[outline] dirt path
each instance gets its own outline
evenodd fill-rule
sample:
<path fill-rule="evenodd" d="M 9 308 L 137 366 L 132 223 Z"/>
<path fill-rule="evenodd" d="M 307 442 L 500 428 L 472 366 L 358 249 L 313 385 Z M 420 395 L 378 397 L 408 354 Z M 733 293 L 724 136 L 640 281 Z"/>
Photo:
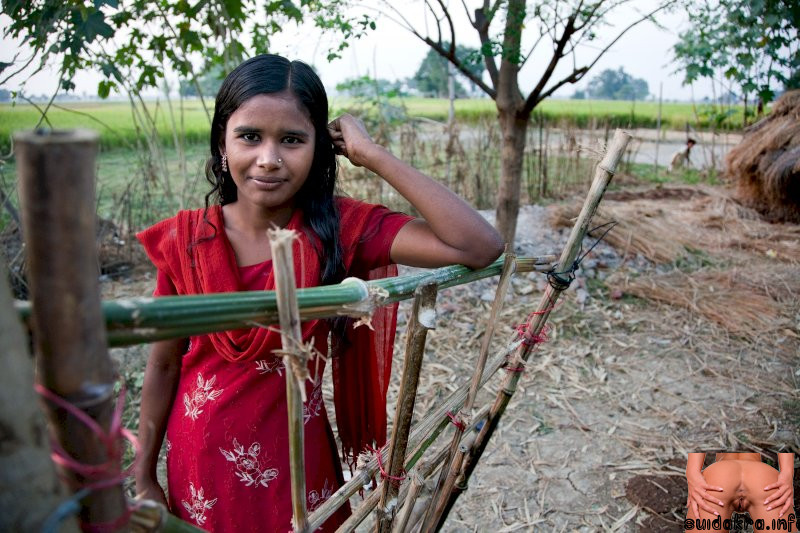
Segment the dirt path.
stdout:
<path fill-rule="evenodd" d="M 550 340 L 539 346 L 528 365 L 517 392 L 469 485 L 450 515 L 445 531 L 677 531 L 683 517 L 685 460 L 688 451 L 757 451 L 761 452 L 800 451 L 800 304 L 791 279 L 773 278 L 776 289 L 789 293 L 780 301 L 781 327 L 755 335 L 737 336 L 704 315 L 682 307 L 618 293 L 624 281 L 682 268 L 687 271 L 726 267 L 741 260 L 752 269 L 768 268 L 763 251 L 737 249 L 738 259 L 709 257 L 698 263 L 655 264 L 633 253 L 623 260 L 621 252 L 602 242 L 587 260 L 561 306 L 551 316 Z M 429 337 L 417 411 L 420 415 L 469 377 L 477 355 L 496 280 L 486 280 L 442 291 L 438 301 L 439 323 Z M 551 227 L 551 209 L 526 205 L 520 214 L 517 252 L 523 256 L 559 251 L 566 240 L 566 229 Z M 539 273 L 516 277 L 492 348 L 500 351 L 518 323 L 535 307 L 545 280 Z M 152 273 L 146 270 L 133 281 L 105 283 L 105 297 L 147 294 L 152 286 Z M 130 383 L 141 379 L 145 349 L 114 350 Z M 680 209 L 687 200 L 671 201 L 666 197 L 659 206 L 665 214 Z M 397 356 L 389 404 L 396 398 L 402 357 Z M 480 395 L 479 405 L 493 397 L 499 384 L 494 379 Z M 783 262 L 779 266 L 797 278 L 797 263 Z M 399 333 L 395 354 L 402 354 L 403 333 Z M 800 254 L 799 240 L 788 243 Z M 403 329 L 405 302 L 399 325 Z"/>

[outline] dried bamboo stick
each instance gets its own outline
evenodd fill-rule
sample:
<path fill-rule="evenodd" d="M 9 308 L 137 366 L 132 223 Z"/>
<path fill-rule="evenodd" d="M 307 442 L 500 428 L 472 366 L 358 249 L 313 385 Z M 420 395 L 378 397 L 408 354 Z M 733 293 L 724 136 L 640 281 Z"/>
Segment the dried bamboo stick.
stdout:
<path fill-rule="evenodd" d="M 435 462 L 430 463 L 424 463 L 410 472 L 412 482 L 408 489 L 406 494 L 399 500 L 402 504 L 402 514 L 396 522 L 394 532 L 401 533 L 412 527 L 416 522 L 411 520 L 411 516 L 418 496 L 420 491 L 424 486 L 424 480 L 432 475 L 436 465 L 445 460 L 447 452 L 448 454 L 450 449 L 444 448 L 441 455 L 441 459 L 436 458 Z M 477 412 L 465 432 L 469 437 L 462 439 L 459 445 L 459 449 L 467 450 L 471 448 L 477 435 L 474 431 L 480 421 L 484 420 L 489 411 L 489 405 L 486 405 Z"/>
<path fill-rule="evenodd" d="M 372 458 L 367 464 L 355 472 L 352 478 L 340 488 L 327 500 L 309 516 L 309 529 L 313 531 L 318 528 L 356 493 L 365 485 L 369 484 L 378 470 L 378 458 Z M 439 405 L 417 424 L 412 429 L 409 439 L 409 447 L 416 448 L 435 430 L 443 424 L 450 423 L 446 413 L 460 407 L 465 400 L 468 393 L 468 385 L 464 384 L 442 401 Z M 507 357 L 520 345 L 522 341 L 514 341 L 492 359 L 488 363 L 481 382 L 481 387 L 489 380 L 506 361 Z M 388 458 L 388 445 L 379 450 L 382 462 Z M 417 457 L 422 453 L 416 453 L 411 455 Z"/>
<path fill-rule="evenodd" d="M 431 504 L 428 508 L 422 528 L 423 532 L 432 523 L 436 523 L 444 508 L 460 471 L 464 455 L 459 446 L 463 432 L 464 426 L 468 422 L 479 387 L 480 380 L 485 366 L 491 341 L 495 330 L 498 316 L 504 302 L 507 289 L 514 271 L 515 254 L 506 252 L 504 264 L 495 294 L 491 312 L 474 373 L 471 380 L 469 392 L 464 405 L 454 416 L 455 431 L 452 439 L 448 456 L 447 466 L 441 470 L 439 479 L 431 497 Z"/>
<path fill-rule="evenodd" d="M 96 433 L 73 414 L 49 401 L 45 403 L 51 430 L 65 452 L 78 463 L 92 465 L 109 464 L 108 468 L 92 480 L 73 470 L 63 470 L 64 477 L 73 490 L 105 480 L 109 486 L 94 488 L 83 501 L 79 519 L 86 524 L 103 524 L 121 520 L 123 528 L 127 509 L 121 482 L 113 483 L 120 470 L 121 455 L 109 451 L 97 432 L 110 432 L 115 404 L 114 383 L 116 375 L 108 352 L 100 300 L 96 251 L 94 247 L 96 226 L 94 176 L 98 137 L 96 133 L 86 130 L 56 132 L 23 132 L 15 135 L 15 153 L 18 164 L 20 196 L 31 292 L 33 341 L 39 384 L 97 422 L 99 429 Z"/>
<path fill-rule="evenodd" d="M 443 448 L 417 467 L 416 462 L 421 458 L 423 452 L 434 442 L 431 438 L 421 443 L 419 453 L 407 459 L 405 466 L 406 470 L 415 471 L 425 478 L 429 477 L 440 463 L 445 459 L 447 448 Z M 352 531 L 366 519 L 379 502 L 381 491 L 375 490 L 356 508 L 348 519 L 337 529 L 337 533 L 344 533 Z M 478 423 L 486 417 L 489 407 L 488 405 L 476 415 L 475 420 L 468 430 L 474 430 Z M 398 496 L 398 509 L 408 493 L 408 485 L 403 485 Z"/>
<path fill-rule="evenodd" d="M 0 531 L 41 531 L 48 518 L 69 494 L 59 482 L 54 465 L 50 457 L 49 443 L 40 436 L 46 435 L 46 423 L 31 385 L 34 381 L 33 361 L 29 351 L 29 339 L 11 305 L 12 301 L 5 264 L 0 260 L 0 338 L 2 342 L 0 353 L 0 367 L 3 371 L 0 375 L 0 425 L 2 429 L 2 451 L 0 455 L 0 518 Z M 77 521 L 71 516 L 60 524 L 61 532 L 79 532 Z"/>
<path fill-rule="evenodd" d="M 296 293 L 295 277 L 292 253 L 292 244 L 297 235 L 293 230 L 276 229 L 268 231 L 272 256 L 279 316 L 284 364 L 287 370 L 286 380 L 291 488 L 294 532 L 308 531 L 304 453 L 303 403 L 305 399 L 305 382 L 308 377 L 308 354 L 302 348 L 302 335 Z"/>
<path fill-rule="evenodd" d="M 122 346 L 253 326 L 254 323 L 271 324 L 278 321 L 275 291 L 247 291 L 243 292 L 163 297 L 158 298 L 142 297 L 105 301 L 102 305 L 110 346 Z M 363 306 L 380 305 L 410 298 L 416 286 L 434 281 L 442 289 L 497 275 L 501 270 L 503 262 L 501 258 L 487 268 L 473 271 L 465 267 L 456 265 L 411 275 L 367 282 L 367 292 L 362 282 L 345 281 L 337 285 L 298 289 L 297 294 L 301 320 L 337 316 L 348 311 L 342 307 L 357 308 L 356 314 L 365 313 Z M 517 272 L 548 271 L 556 259 L 554 255 L 517 259 Z M 29 320 L 31 313 L 31 303 L 16 301 L 14 306 L 23 320 Z M 388 292 L 388 297 L 375 298 L 382 291 Z"/>
<path fill-rule="evenodd" d="M 378 509 L 377 532 L 384 533 L 391 531 L 391 526 L 394 516 L 399 484 L 393 481 L 401 478 L 404 471 L 407 443 L 416 397 L 417 389 L 428 330 L 435 328 L 435 305 L 437 293 L 437 284 L 426 284 L 416 289 L 413 307 L 407 327 L 407 335 L 403 370 L 392 429 L 389 452 L 388 475 L 383 481 Z"/>
<path fill-rule="evenodd" d="M 593 216 L 611 179 L 631 137 L 627 132 L 617 129 L 605 156 L 597 166 L 590 190 L 560 258 L 557 272 L 564 273 L 571 271 L 581 249 L 583 239 L 587 232 Z M 477 437 L 474 449 L 467 458 L 446 506 L 433 529 L 438 530 L 442 525 L 455 501 L 466 486 L 470 476 L 495 430 L 516 388 L 521 372 L 508 372 L 491 408 L 487 422 Z M 532 339 L 540 335 L 548 317 L 560 295 L 568 286 L 552 283 L 546 289 L 535 312 L 529 316 L 526 326 L 526 330 Z M 512 360 L 515 365 L 525 364 L 532 350 L 534 343 L 524 342 L 518 347 Z"/>

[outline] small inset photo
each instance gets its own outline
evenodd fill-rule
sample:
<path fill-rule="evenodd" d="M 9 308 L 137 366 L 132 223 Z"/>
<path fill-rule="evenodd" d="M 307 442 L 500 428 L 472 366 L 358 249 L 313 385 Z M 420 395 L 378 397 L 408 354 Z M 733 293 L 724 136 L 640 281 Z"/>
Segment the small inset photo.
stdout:
<path fill-rule="evenodd" d="M 794 504 L 795 458 L 794 453 L 776 453 L 771 458 L 758 453 L 688 453 L 686 479 L 688 496 L 684 531 L 689 532 L 713 531 L 718 532 L 794 532 L 798 531 Z"/>

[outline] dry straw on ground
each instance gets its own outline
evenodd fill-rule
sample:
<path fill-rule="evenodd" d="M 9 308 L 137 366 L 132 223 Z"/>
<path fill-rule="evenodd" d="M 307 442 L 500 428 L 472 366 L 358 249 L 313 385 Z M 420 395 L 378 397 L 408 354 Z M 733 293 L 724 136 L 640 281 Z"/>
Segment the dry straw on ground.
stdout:
<path fill-rule="evenodd" d="M 662 188 L 611 194 L 598 213 L 597 224 L 615 219 L 619 224 L 605 239 L 626 256 L 642 255 L 655 264 L 673 264 L 676 268 L 670 272 L 637 276 L 637 272 L 614 275 L 606 282 L 632 295 L 685 308 L 718 323 L 731 333 L 751 337 L 763 332 L 784 329 L 791 321 L 786 304 L 800 297 L 800 276 L 797 269 L 800 262 L 800 227 L 790 224 L 771 224 L 763 221 L 754 211 L 739 204 L 723 188 L 697 187 Z M 567 225 L 578 208 L 573 204 L 552 209 L 555 225 Z M 700 270 L 687 273 L 679 269 L 687 263 Z"/>
<path fill-rule="evenodd" d="M 770 115 L 752 126 L 745 133 L 742 142 L 728 153 L 725 160 L 727 176 L 738 185 L 738 196 L 746 204 L 760 211 L 768 220 L 800 222 L 800 90 L 786 92 L 775 104 Z"/>

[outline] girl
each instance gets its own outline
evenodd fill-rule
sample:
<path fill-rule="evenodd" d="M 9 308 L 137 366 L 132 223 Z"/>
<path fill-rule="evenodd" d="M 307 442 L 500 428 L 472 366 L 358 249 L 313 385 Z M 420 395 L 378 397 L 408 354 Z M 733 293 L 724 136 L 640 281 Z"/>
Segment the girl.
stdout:
<path fill-rule="evenodd" d="M 210 139 L 211 156 L 205 169 L 213 188 L 206 198 L 206 210 L 185 211 L 142 232 L 138 237 L 158 270 L 156 295 L 274 289 L 267 230 L 275 226 L 296 229 L 300 236 L 295 246 L 295 269 L 298 287 L 337 283 L 347 276 L 367 277 L 371 270 L 398 263 L 428 268 L 459 263 L 475 268 L 486 266 L 503 251 L 500 236 L 483 218 L 452 192 L 399 160 L 371 140 L 362 123 L 347 114 L 328 124 L 328 101 L 322 83 L 309 66 L 274 55 L 260 55 L 244 62 L 225 79 L 216 99 Z M 291 530 L 291 512 L 284 368 L 272 351 L 281 347 L 279 334 L 263 327 L 154 343 L 147 365 L 142 393 L 139 436 L 144 450 L 136 474 L 137 491 L 147 498 L 168 502 L 156 479 L 157 456 L 166 435 L 169 508 L 184 519 L 212 531 Z M 391 308 L 375 321 L 387 324 L 386 335 L 368 339 L 361 329 L 334 334 L 334 346 L 343 348 L 333 360 L 337 421 L 345 453 L 351 460 L 371 441 L 385 442 L 385 400 L 394 330 Z M 304 409 L 308 508 L 314 510 L 342 484 L 342 474 L 319 386 L 324 365 L 314 361 Z M 419 219 L 336 195 L 336 153 L 384 178 L 422 214 Z M 303 323 L 303 338 L 327 355 L 328 321 Z M 348 516 L 346 507 L 326 522 L 324 530 L 334 530 Z M 207 205 L 214 195 L 220 205 Z"/>

